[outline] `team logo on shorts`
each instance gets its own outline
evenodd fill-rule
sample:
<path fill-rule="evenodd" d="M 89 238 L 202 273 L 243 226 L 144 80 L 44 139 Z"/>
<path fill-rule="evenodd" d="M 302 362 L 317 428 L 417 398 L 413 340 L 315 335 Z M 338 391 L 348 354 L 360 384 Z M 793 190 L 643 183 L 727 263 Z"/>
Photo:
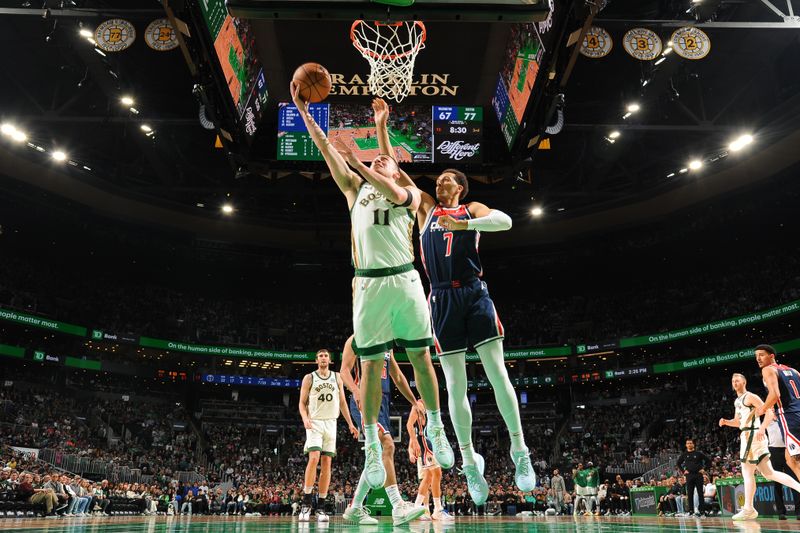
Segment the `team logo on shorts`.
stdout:
<path fill-rule="evenodd" d="M 651 30 L 644 28 L 635 28 L 628 31 L 623 38 L 623 45 L 627 53 L 638 60 L 645 61 L 649 61 L 658 57 L 661 53 L 663 49 L 662 41 L 658 35 Z"/>
<path fill-rule="evenodd" d="M 670 39 L 674 50 L 678 55 L 686 59 L 695 60 L 703 59 L 709 54 L 711 47 L 711 42 L 709 36 L 700 29 L 693 27 L 685 27 L 677 30 L 673 33 Z"/>
<path fill-rule="evenodd" d="M 144 37 L 147 44 L 150 48 L 159 51 L 168 51 L 177 48 L 179 44 L 177 40 L 176 33 L 174 29 L 167 18 L 163 18 L 152 21 L 146 28 Z"/>
<path fill-rule="evenodd" d="M 96 28 L 94 37 L 98 48 L 108 52 L 117 52 L 122 51 L 130 47 L 135 40 L 136 36 L 136 32 L 134 26 L 128 21 L 121 19 L 110 19 L 102 23 Z"/>
<path fill-rule="evenodd" d="M 793 452 L 797 450 L 798 448 L 797 444 L 793 442 L 790 442 L 789 445 L 789 450 Z"/>
<path fill-rule="evenodd" d="M 611 51 L 613 47 L 613 41 L 610 35 L 605 29 L 597 27 L 591 27 L 588 31 L 583 41 L 580 51 L 581 54 L 587 57 L 597 59 L 607 56 Z"/>

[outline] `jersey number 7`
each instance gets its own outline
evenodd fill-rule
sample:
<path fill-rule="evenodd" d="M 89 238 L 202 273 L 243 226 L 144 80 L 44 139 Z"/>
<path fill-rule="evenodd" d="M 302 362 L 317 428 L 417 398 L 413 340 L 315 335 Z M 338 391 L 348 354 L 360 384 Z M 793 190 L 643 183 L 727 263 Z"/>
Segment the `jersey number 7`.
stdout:
<path fill-rule="evenodd" d="M 444 234 L 443 232 L 443 237 L 447 242 L 445 257 L 449 257 L 451 254 L 452 249 L 453 233 L 451 232 L 445 232 Z"/>

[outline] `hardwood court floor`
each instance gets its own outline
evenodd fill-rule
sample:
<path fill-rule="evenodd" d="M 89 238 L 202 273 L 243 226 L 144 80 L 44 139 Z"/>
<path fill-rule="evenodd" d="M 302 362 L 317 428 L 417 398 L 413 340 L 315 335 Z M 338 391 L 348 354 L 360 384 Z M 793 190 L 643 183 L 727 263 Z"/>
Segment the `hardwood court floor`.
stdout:
<path fill-rule="evenodd" d="M 789 531 L 800 531 L 800 520 L 779 521 L 771 518 L 748 522 L 734 522 L 727 518 L 680 519 L 674 518 L 636 517 L 615 518 L 611 517 L 532 517 L 528 518 L 508 517 L 460 517 L 452 525 L 418 521 L 395 528 L 389 518 L 382 518 L 377 526 L 357 526 L 345 523 L 338 517 L 333 517 L 329 523 L 299 523 L 293 518 L 261 517 L 160 517 L 65 518 L 55 519 L 22 519 L 6 518 L 0 519 L 0 530 L 5 531 L 61 533 L 253 533 L 267 532 L 280 533 L 401 533 L 405 531 L 411 533 L 548 533 L 684 533 L 692 532 L 713 533 L 723 532 L 762 533 Z"/>

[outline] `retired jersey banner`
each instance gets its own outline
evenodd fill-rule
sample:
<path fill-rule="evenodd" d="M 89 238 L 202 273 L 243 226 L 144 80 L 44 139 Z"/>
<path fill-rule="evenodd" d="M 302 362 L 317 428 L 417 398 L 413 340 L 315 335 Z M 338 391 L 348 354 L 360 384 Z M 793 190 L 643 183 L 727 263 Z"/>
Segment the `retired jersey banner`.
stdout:
<path fill-rule="evenodd" d="M 623 38 L 623 46 L 628 54 L 637 59 L 643 61 L 651 61 L 657 58 L 661 54 L 663 47 L 661 38 L 654 31 L 644 28 L 635 28 L 628 31 Z"/>
<path fill-rule="evenodd" d="M 175 49 L 179 46 L 175 30 L 171 25 L 168 19 L 164 18 L 152 21 L 147 27 L 144 35 L 145 41 L 149 47 L 157 51 L 167 51 Z"/>
<path fill-rule="evenodd" d="M 611 36 L 605 29 L 597 27 L 591 27 L 585 35 L 580 51 L 581 54 L 592 59 L 598 59 L 607 56 L 611 51 L 613 47 L 613 40 Z"/>
<path fill-rule="evenodd" d="M 103 22 L 96 28 L 94 38 L 96 42 L 96 46 L 100 49 L 107 52 L 120 52 L 130 47 L 136 39 L 136 32 L 134 26 L 126 20 L 122 19 L 111 19 Z"/>
<path fill-rule="evenodd" d="M 691 60 L 697 60 L 705 58 L 710 52 L 711 46 L 711 41 L 708 35 L 700 29 L 693 27 L 686 27 L 676 30 L 671 37 L 671 43 L 676 54 L 683 58 Z"/>

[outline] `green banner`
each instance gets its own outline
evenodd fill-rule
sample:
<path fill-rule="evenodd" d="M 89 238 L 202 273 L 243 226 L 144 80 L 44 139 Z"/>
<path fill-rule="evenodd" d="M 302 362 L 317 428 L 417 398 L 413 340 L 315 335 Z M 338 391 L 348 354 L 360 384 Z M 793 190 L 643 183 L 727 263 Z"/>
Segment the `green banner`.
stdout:
<path fill-rule="evenodd" d="M 565 357 L 572 354 L 572 346 L 562 346 L 560 347 L 548 347 L 520 349 L 505 350 L 504 355 L 506 360 L 515 360 L 541 358 L 560 357 Z M 465 359 L 469 362 L 479 362 L 480 360 L 478 353 L 467 353 Z M 408 362 L 408 356 L 404 353 L 395 353 L 396 360 L 400 362 Z M 433 360 L 438 360 L 438 356 L 432 353 Z"/>
<path fill-rule="evenodd" d="M 67 356 L 65 359 L 65 365 L 69 367 L 79 368 L 88 370 L 101 371 L 101 361 L 97 360 L 85 359 Z"/>
<path fill-rule="evenodd" d="M 778 307 L 733 318 L 729 318 L 706 324 L 692 326 L 668 332 L 621 339 L 618 345 L 623 348 L 662 343 L 715 332 L 760 322 L 800 311 L 800 299 Z"/>
<path fill-rule="evenodd" d="M 140 337 L 140 345 L 144 347 L 207 355 L 235 357 L 245 357 L 272 360 L 295 361 L 307 361 L 314 362 L 317 355 L 313 352 L 294 352 L 272 351 L 246 347 L 201 345 L 144 337 Z"/>
<path fill-rule="evenodd" d="M 0 355 L 12 357 L 17 358 L 24 358 L 25 352 L 25 348 L 10 345 L 0 344 Z"/>
<path fill-rule="evenodd" d="M 754 346 L 736 351 L 729 352 L 681 361 L 657 364 L 653 364 L 653 373 L 663 373 L 687 370 L 702 367 L 722 364 L 749 359 L 755 364 Z M 800 349 L 800 339 L 796 339 L 779 343 L 773 346 L 778 353 Z"/>
<path fill-rule="evenodd" d="M 50 330 L 85 337 L 88 330 L 84 327 L 56 321 L 0 308 L 0 319 Z"/>

